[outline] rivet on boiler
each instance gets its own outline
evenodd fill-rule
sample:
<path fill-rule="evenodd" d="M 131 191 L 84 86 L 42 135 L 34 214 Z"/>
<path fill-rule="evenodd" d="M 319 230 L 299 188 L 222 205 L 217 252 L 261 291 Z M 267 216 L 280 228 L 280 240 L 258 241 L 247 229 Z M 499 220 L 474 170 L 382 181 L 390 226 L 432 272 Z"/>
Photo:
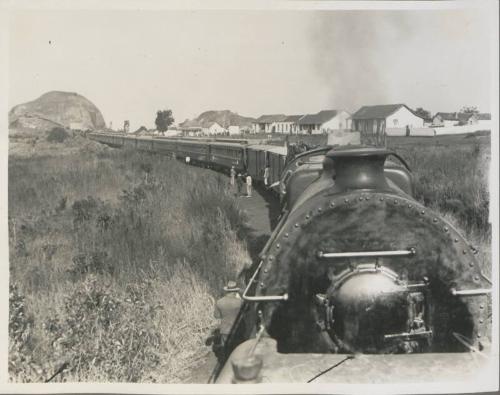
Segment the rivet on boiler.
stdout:
<path fill-rule="evenodd" d="M 468 251 L 464 250 L 462 251 L 463 255 L 466 255 L 468 253 L 466 252 Z"/>
<path fill-rule="evenodd" d="M 310 219 L 310 215 L 308 213 L 305 218 L 308 219 Z"/>
<path fill-rule="evenodd" d="M 447 232 L 449 231 L 448 227 L 444 227 L 444 231 Z"/>
<path fill-rule="evenodd" d="M 289 233 L 285 233 L 284 237 L 287 238 L 289 237 Z"/>
<path fill-rule="evenodd" d="M 330 201 L 330 206 L 333 207 L 335 206 L 335 202 L 333 200 L 331 203 Z"/>
<path fill-rule="evenodd" d="M 294 226 L 296 227 L 294 228 L 298 228 L 299 226 L 299 225 L 297 222 Z"/>
<path fill-rule="evenodd" d="M 475 276 L 474 279 L 475 281 L 479 281 L 479 276 Z"/>
<path fill-rule="evenodd" d="M 456 243 L 459 241 L 456 237 L 454 240 L 455 244 Z"/>
<path fill-rule="evenodd" d="M 280 244 L 279 243 L 276 245 L 276 249 L 279 249 L 280 248 Z"/>
<path fill-rule="evenodd" d="M 346 203 L 350 202 L 349 201 L 349 199 L 345 198 L 344 201 Z"/>
<path fill-rule="evenodd" d="M 433 218 L 433 222 L 435 223 L 439 220 L 437 218 Z"/>
<path fill-rule="evenodd" d="M 484 309 L 484 305 L 482 304 L 480 304 L 479 308 L 482 309 Z"/>
<path fill-rule="evenodd" d="M 425 210 L 423 210 L 419 213 L 422 215 L 426 214 L 425 213 Z"/>
<path fill-rule="evenodd" d="M 262 281 L 260 284 L 261 289 L 262 288 L 264 287 L 264 283 Z"/>
<path fill-rule="evenodd" d="M 474 266 L 474 263 L 473 262 L 469 262 L 469 266 L 472 267 Z"/>
<path fill-rule="evenodd" d="M 318 212 L 322 212 L 322 208 L 320 206 L 317 210 Z"/>
<path fill-rule="evenodd" d="M 394 200 L 394 204 L 397 205 L 398 203 L 398 202 L 395 198 Z"/>
<path fill-rule="evenodd" d="M 359 198 L 359 201 L 362 201 L 363 199 L 363 197 L 361 195 Z"/>
<path fill-rule="evenodd" d="M 378 200 L 383 201 L 384 201 L 384 198 L 382 197 Z"/>

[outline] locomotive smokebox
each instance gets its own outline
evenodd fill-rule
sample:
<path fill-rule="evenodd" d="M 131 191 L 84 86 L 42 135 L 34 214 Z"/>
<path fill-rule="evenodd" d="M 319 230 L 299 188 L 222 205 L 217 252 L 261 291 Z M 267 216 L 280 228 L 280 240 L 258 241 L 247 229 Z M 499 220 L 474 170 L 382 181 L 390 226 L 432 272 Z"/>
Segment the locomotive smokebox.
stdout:
<path fill-rule="evenodd" d="M 324 161 L 332 161 L 334 169 L 336 187 L 341 190 L 373 189 L 380 190 L 389 190 L 390 188 L 384 174 L 384 164 L 387 156 L 393 152 L 382 148 L 361 147 L 357 148 L 333 149 L 328 152 Z"/>

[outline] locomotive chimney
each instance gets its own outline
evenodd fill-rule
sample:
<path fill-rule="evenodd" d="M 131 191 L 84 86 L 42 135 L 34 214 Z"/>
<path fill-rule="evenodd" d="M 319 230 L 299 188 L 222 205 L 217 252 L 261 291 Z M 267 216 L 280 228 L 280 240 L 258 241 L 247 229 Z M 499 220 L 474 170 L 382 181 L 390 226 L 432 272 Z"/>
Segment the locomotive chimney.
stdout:
<path fill-rule="evenodd" d="M 392 152 L 383 148 L 356 147 L 358 148 L 333 149 L 327 153 L 326 157 L 333 161 L 333 165 L 336 185 L 340 190 L 371 189 L 384 190 L 389 189 L 384 173 L 384 165 L 386 157 Z"/>

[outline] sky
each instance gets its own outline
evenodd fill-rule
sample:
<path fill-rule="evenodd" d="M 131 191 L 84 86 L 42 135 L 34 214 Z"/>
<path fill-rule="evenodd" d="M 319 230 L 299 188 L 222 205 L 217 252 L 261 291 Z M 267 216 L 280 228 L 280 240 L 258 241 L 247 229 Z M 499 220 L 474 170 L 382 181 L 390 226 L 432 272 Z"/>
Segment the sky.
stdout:
<path fill-rule="evenodd" d="M 490 111 L 491 59 L 490 48 L 492 33 L 488 13 L 475 9 L 453 10 L 316 11 L 226 10 L 157 10 L 127 11 L 123 10 L 57 11 L 29 10 L 11 12 L 10 16 L 9 107 L 32 100 L 51 90 L 77 92 L 92 101 L 102 112 L 106 123 L 118 129 L 127 118 L 133 131 L 140 126 L 153 127 L 156 111 L 160 109 L 172 109 L 176 123 L 195 116 L 204 111 L 229 109 L 247 117 L 277 113 L 294 114 L 314 113 L 324 109 L 344 109 L 353 113 L 363 105 L 404 103 L 413 108 L 422 107 L 431 111 L 457 111 L 464 106 L 476 106 L 482 111 Z"/>

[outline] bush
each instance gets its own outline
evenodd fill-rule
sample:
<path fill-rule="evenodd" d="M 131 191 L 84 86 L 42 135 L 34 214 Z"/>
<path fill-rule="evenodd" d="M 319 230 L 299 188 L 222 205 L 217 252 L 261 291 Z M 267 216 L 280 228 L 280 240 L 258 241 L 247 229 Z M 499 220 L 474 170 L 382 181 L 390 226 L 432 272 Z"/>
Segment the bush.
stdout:
<path fill-rule="evenodd" d="M 47 137 L 47 141 L 50 142 L 63 143 L 68 137 L 69 139 L 70 135 L 64 128 L 60 127 L 55 127 L 48 133 Z"/>

